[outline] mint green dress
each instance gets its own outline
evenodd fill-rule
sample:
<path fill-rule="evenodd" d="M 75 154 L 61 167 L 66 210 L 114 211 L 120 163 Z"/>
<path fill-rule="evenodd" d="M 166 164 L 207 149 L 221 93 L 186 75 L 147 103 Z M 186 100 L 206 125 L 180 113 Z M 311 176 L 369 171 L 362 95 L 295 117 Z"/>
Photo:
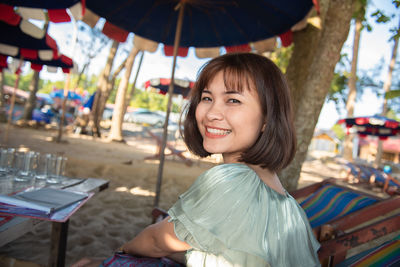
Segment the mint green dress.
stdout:
<path fill-rule="evenodd" d="M 187 266 L 227 267 L 232 266 L 272 266 L 276 267 L 295 266 L 311 267 L 320 265 L 317 255 L 319 244 L 313 234 L 305 213 L 293 197 L 286 193 L 285 197 L 264 184 L 255 172 L 248 165 L 235 163 L 216 166 L 199 176 L 193 185 L 179 199 L 168 212 L 174 225 L 175 233 L 178 238 L 187 243 L 193 248 L 186 252 L 186 262 Z"/>

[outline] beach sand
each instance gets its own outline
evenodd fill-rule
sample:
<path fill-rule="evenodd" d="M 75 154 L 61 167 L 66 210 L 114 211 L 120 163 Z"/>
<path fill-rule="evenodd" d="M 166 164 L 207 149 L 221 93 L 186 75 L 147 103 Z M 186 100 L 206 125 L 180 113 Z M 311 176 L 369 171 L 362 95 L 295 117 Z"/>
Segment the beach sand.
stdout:
<path fill-rule="evenodd" d="M 74 262 L 85 256 L 104 257 L 110 256 L 114 250 L 133 237 L 145 227 L 151 223 L 151 212 L 153 207 L 158 167 L 158 160 L 144 160 L 156 152 L 156 142 L 147 135 L 140 126 L 126 132 L 126 143 L 107 142 L 103 139 L 80 135 L 68 134 L 63 134 L 63 142 L 57 144 L 51 139 L 57 134 L 55 130 L 34 129 L 11 127 L 7 143 L 3 140 L 5 125 L 1 124 L 0 138 L 2 146 L 33 150 L 40 152 L 64 154 L 68 159 L 66 170 L 66 175 L 70 177 L 87 178 L 102 178 L 110 181 L 109 188 L 97 194 L 91 199 L 70 218 L 67 246 L 66 266 L 70 266 Z M 167 210 L 176 200 L 194 181 L 199 174 L 220 162 L 219 157 L 203 160 L 193 157 L 187 151 L 186 155 L 191 158 L 193 164 L 188 167 L 179 157 L 166 156 L 159 207 Z M 51 223 L 45 222 L 36 227 L 33 231 L 0 248 L 0 264 L 2 257 L 13 258 L 43 266 L 47 265 L 50 246 L 50 235 Z M 327 157 L 310 155 L 303 167 L 299 184 L 300 187 L 331 177 L 339 178 L 340 172 L 340 167 Z M 179 148 L 183 147 L 182 143 L 178 141 L 174 145 Z"/>

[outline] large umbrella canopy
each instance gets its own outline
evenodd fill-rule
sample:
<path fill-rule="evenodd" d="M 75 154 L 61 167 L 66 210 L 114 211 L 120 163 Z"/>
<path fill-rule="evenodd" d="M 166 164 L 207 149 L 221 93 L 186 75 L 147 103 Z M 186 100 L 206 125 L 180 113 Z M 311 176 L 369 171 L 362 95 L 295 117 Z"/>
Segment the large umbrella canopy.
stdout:
<path fill-rule="evenodd" d="M 348 131 L 353 128 L 361 137 L 369 135 L 372 136 L 377 136 L 381 139 L 386 139 L 387 137 L 394 136 L 400 133 L 400 122 L 383 116 L 376 115 L 372 116 L 368 116 L 354 117 L 342 119 L 337 122 L 340 124 L 345 124 Z"/>
<path fill-rule="evenodd" d="M 171 79 L 167 78 L 156 78 L 148 80 L 144 83 L 144 87 L 147 89 L 153 88 L 157 90 L 158 93 L 165 95 L 168 91 L 171 81 Z M 194 85 L 194 82 L 189 81 L 180 79 L 174 79 L 174 94 L 182 95 L 185 99 L 188 96 L 191 89 Z"/>
<path fill-rule="evenodd" d="M 224 0 L 204 1 L 196 0 L 178 1 L 150 0 L 146 1 L 106 0 L 86 0 L 86 7 L 111 23 L 127 31 L 157 42 L 172 46 L 174 42 L 176 25 L 178 20 L 177 8 L 181 2 L 185 2 L 185 10 L 180 43 L 180 47 L 209 47 L 241 45 L 269 38 L 286 32 L 294 25 L 305 17 L 313 5 L 312 0 L 264 0 L 256 1 L 240 0 L 232 1 Z"/>
<path fill-rule="evenodd" d="M 54 55 L 58 51 L 57 45 L 53 38 L 46 34 L 41 38 L 35 38 L 23 32 L 20 27 L 10 25 L 4 22 L 0 22 L 0 53 L 11 56 L 17 57 L 19 53 L 23 58 L 48 60 L 53 59 Z M 38 28 L 32 24 L 33 29 Z"/>

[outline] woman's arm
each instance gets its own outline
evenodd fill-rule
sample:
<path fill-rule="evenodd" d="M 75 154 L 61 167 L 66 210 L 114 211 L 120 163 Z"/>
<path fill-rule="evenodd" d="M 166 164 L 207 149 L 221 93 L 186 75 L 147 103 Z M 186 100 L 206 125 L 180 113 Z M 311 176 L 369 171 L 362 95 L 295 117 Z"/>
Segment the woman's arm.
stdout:
<path fill-rule="evenodd" d="M 174 224 L 168 221 L 170 217 L 169 216 L 162 221 L 147 227 L 134 238 L 122 246 L 123 251 L 126 253 L 139 256 L 156 257 L 160 257 L 167 256 L 171 254 L 176 252 L 185 251 L 191 248 L 188 244 L 178 239 L 175 234 L 174 229 Z"/>

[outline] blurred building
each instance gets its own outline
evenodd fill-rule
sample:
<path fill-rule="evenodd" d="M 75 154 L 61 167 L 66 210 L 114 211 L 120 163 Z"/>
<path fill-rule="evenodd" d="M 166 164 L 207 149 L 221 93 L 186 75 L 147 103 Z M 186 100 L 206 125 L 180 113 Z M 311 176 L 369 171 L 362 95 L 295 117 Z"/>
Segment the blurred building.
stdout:
<path fill-rule="evenodd" d="M 338 154 L 341 149 L 340 145 L 340 141 L 336 136 L 334 132 L 330 130 L 321 130 L 317 129 L 314 133 L 312 140 L 309 147 L 309 151 L 317 151 L 328 152 L 336 154 Z"/>
<path fill-rule="evenodd" d="M 400 163 L 400 137 L 391 137 L 384 141 L 383 142 L 383 147 L 382 160 L 387 162 Z M 378 138 L 368 137 L 364 138 L 360 138 L 359 145 L 359 158 L 364 159 L 370 162 L 374 161 L 376 156 L 378 144 Z"/>

